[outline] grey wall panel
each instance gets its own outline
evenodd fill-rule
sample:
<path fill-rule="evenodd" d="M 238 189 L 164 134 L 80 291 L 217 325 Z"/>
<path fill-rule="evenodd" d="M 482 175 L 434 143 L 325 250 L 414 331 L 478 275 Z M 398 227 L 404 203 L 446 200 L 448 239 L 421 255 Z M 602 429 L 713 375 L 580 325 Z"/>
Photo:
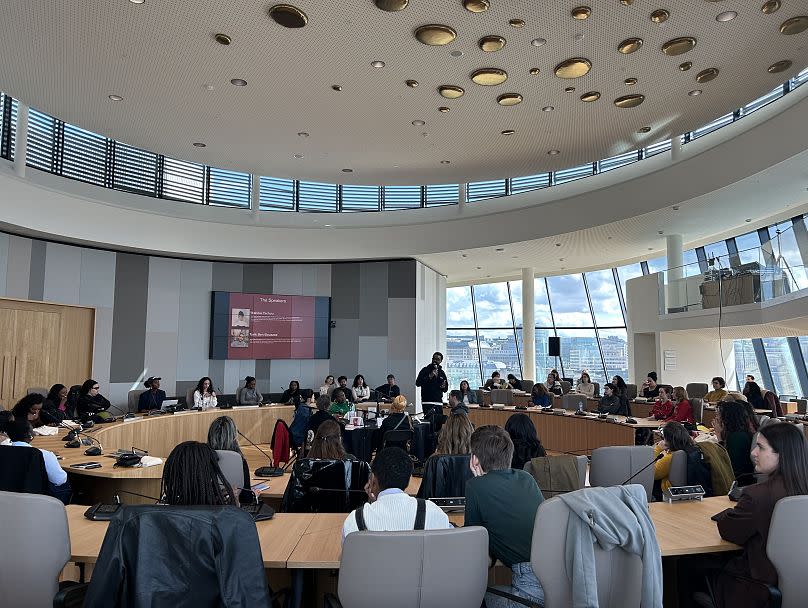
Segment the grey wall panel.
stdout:
<path fill-rule="evenodd" d="M 409 403 L 415 403 L 417 387 L 415 387 L 415 381 L 418 372 L 422 366 L 430 362 L 426 361 L 419 365 L 412 359 L 406 359 L 402 360 L 390 359 L 388 365 L 391 373 L 396 376 L 397 383 L 400 387 L 401 393 L 407 397 Z"/>
<path fill-rule="evenodd" d="M 236 382 L 230 390 L 234 390 L 238 387 L 243 387 L 245 377 L 249 376 L 256 377 L 256 383 L 257 385 L 256 366 L 256 360 L 241 360 L 236 362 L 238 366 L 236 372 Z"/>
<path fill-rule="evenodd" d="M 273 264 L 243 264 L 243 291 L 247 293 L 272 293 L 273 285 Z"/>
<path fill-rule="evenodd" d="M 0 296 L 6 296 L 6 281 L 9 258 L 8 260 L 9 252 L 9 245 L 10 239 L 9 235 L 0 232 Z"/>
<path fill-rule="evenodd" d="M 270 368 L 271 372 L 270 379 L 270 386 L 271 392 L 281 392 L 287 389 L 291 380 L 298 380 L 305 389 L 304 381 L 301 377 L 301 360 L 272 360 Z"/>
<path fill-rule="evenodd" d="M 102 388 L 110 383 L 110 366 L 113 326 L 113 307 L 95 306 L 95 324 L 93 358 L 92 370 L 93 378 L 99 382 Z M 113 288 L 113 284 L 109 287 Z"/>
<path fill-rule="evenodd" d="M 302 386 L 317 391 L 322 384 L 325 378 L 330 372 L 330 360 L 305 360 L 301 361 L 301 383 L 306 383 Z"/>
<path fill-rule="evenodd" d="M 360 335 L 365 336 L 388 336 L 388 309 L 386 305 L 388 288 L 388 262 L 374 262 L 372 263 L 364 263 L 360 265 L 360 283 L 359 298 L 360 316 Z"/>
<path fill-rule="evenodd" d="M 415 300 L 411 298 L 392 298 L 387 301 L 388 311 L 388 358 L 396 360 L 404 360 L 415 357 L 415 325 L 416 313 Z"/>
<path fill-rule="evenodd" d="M 357 373 L 361 373 L 364 377 L 366 382 L 370 388 L 374 388 L 384 383 L 389 372 L 388 353 L 387 336 L 359 336 L 359 357 Z"/>
<path fill-rule="evenodd" d="M 109 386 L 108 391 L 105 391 L 105 387 L 101 384 L 101 393 L 110 400 L 111 404 L 120 408 L 122 408 L 125 413 L 128 402 L 128 392 L 136 388 L 142 388 L 142 384 L 138 387 L 134 382 L 124 382 L 120 383 L 110 383 Z M 113 413 L 120 415 L 120 411 L 116 411 Z"/>
<path fill-rule="evenodd" d="M 358 319 L 342 319 L 334 318 L 335 327 L 331 331 L 331 369 L 335 376 L 344 375 L 353 377 L 357 372 L 358 366 L 358 357 L 360 324 Z"/>
<path fill-rule="evenodd" d="M 320 296 L 325 296 L 327 297 L 331 295 L 331 264 L 308 264 L 303 274 L 303 289 L 302 293 L 305 295 Z"/>
<path fill-rule="evenodd" d="M 147 256 L 120 253 L 116 258 L 115 304 L 113 311 L 113 327 L 110 372 L 111 383 L 130 382 L 137 379 L 142 372 L 144 365 L 147 302 L 147 294 L 149 274 L 149 260 Z"/>
<path fill-rule="evenodd" d="M 82 254 L 79 303 L 83 305 L 106 307 L 111 309 L 114 305 L 116 258 L 117 253 L 90 249 L 82 249 Z"/>
<path fill-rule="evenodd" d="M 31 250 L 28 299 L 40 301 L 43 300 L 46 260 L 46 242 L 38 240 L 33 240 Z"/>
<path fill-rule="evenodd" d="M 175 330 L 165 332 L 147 331 L 145 339 L 145 363 L 142 376 L 137 380 L 141 381 L 150 376 L 161 376 L 161 389 L 165 391 L 168 396 L 176 395 L 177 347 L 177 335 Z"/>
<path fill-rule="evenodd" d="M 195 380 L 185 380 L 187 381 L 178 380 L 176 383 L 176 396 L 179 397 L 185 398 L 187 390 L 191 388 L 195 388 L 199 379 Z M 191 404 L 189 407 L 193 406 Z"/>
<path fill-rule="evenodd" d="M 207 374 L 209 367 L 210 296 L 213 264 L 209 262 L 182 260 L 181 264 L 180 277 L 180 313 L 178 327 L 177 360 L 177 380 L 195 381 Z"/>
<path fill-rule="evenodd" d="M 344 319 L 359 319 L 359 311 L 360 264 L 350 263 L 341 263 L 332 265 L 331 278 L 332 317 Z"/>
<path fill-rule="evenodd" d="M 217 394 L 228 393 L 228 389 L 224 386 L 225 366 L 226 360 L 210 360 L 208 370 L 206 374 L 199 373 L 200 378 L 201 376 L 206 375 L 210 377 L 213 383 L 214 389 Z"/>
<path fill-rule="evenodd" d="M 278 264 L 273 269 L 273 293 L 285 295 L 303 295 L 303 287 L 302 274 L 308 265 L 300 264 Z"/>
<path fill-rule="evenodd" d="M 391 298 L 414 298 L 416 294 L 416 260 L 404 260 L 402 261 L 389 261 L 388 296 Z"/>
<path fill-rule="evenodd" d="M 152 332 L 171 332 L 176 335 L 179 321 L 181 261 L 174 259 L 155 257 L 149 257 L 149 279 L 147 305 L 146 330 Z M 173 349 L 176 359 L 176 342 Z"/>
<path fill-rule="evenodd" d="M 6 297 L 29 299 L 30 270 L 32 247 L 32 240 L 12 235 L 9 239 L 8 260 L 6 280 Z"/>
<path fill-rule="evenodd" d="M 241 365 L 242 361 L 236 360 L 225 360 L 223 380 L 221 387 L 227 394 L 235 393 L 237 388 L 240 386 L 240 381 L 245 377 L 241 375 Z"/>
<path fill-rule="evenodd" d="M 257 360 L 255 363 L 255 370 L 254 377 L 256 377 L 256 387 L 263 393 L 267 393 L 272 392 L 270 383 L 271 361 L 267 360 Z"/>
<path fill-rule="evenodd" d="M 53 243 L 46 243 L 46 253 L 44 273 L 43 300 L 67 304 L 80 304 L 80 296 L 82 269 L 82 248 Z"/>
<path fill-rule="evenodd" d="M 232 263 L 213 262 L 212 286 L 212 290 L 217 291 L 224 291 L 241 292 L 243 285 L 243 264 Z"/>

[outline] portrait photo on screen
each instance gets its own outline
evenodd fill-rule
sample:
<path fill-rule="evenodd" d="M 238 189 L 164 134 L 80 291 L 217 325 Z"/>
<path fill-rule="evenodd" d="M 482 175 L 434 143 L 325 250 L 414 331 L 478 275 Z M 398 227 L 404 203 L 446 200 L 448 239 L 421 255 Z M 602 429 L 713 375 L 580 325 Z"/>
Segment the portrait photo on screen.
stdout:
<path fill-rule="evenodd" d="M 240 308 L 233 308 L 231 311 L 231 327 L 249 327 L 250 315 L 250 309 Z"/>
<path fill-rule="evenodd" d="M 231 334 L 231 347 L 238 348 L 247 348 L 249 345 L 250 336 L 249 334 L 249 330 L 245 329 L 232 329 Z"/>

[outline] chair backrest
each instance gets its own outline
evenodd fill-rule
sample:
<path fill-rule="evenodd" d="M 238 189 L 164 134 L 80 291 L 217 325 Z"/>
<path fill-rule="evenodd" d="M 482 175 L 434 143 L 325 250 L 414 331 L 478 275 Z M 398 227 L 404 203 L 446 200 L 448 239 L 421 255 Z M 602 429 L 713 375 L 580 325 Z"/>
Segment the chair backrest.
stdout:
<path fill-rule="evenodd" d="M 564 394 L 561 400 L 562 408 L 569 411 L 576 411 L 579 409 L 586 410 L 587 400 L 585 396 L 580 394 Z"/>
<path fill-rule="evenodd" d="M 678 450 L 673 452 L 668 478 L 672 486 L 682 486 L 687 485 L 687 453 L 683 450 Z"/>
<path fill-rule="evenodd" d="M 806 558 L 806 548 L 808 544 L 808 528 L 802 524 L 808 505 L 808 495 L 781 498 L 775 505 L 770 525 L 766 550 L 769 559 L 777 570 L 778 578 L 778 587 L 782 593 L 782 608 L 795 608 L 804 606 L 808 593 L 808 579 L 805 575 L 803 566 Z"/>
<path fill-rule="evenodd" d="M 611 486 L 623 484 L 630 476 L 635 475 L 629 483 L 644 485 L 649 501 L 652 495 L 654 476 L 654 466 L 649 466 L 639 473 L 642 468 L 651 463 L 653 456 L 653 448 L 649 446 L 612 446 L 598 448 L 592 451 L 589 480 L 591 486 Z"/>
<path fill-rule="evenodd" d="M 70 558 L 71 550 L 66 511 L 61 501 L 49 496 L 0 491 L 0 511 L 4 521 L 2 538 L 5 549 L 0 557 L 0 586 L 3 590 L 3 605 L 42 608 L 50 607 L 59 588 L 58 580 L 60 573 Z"/>
<path fill-rule="evenodd" d="M 133 390 L 130 390 L 127 395 L 127 408 L 128 412 L 132 413 L 137 412 L 137 409 L 140 395 L 149 389 L 137 389 Z"/>
<path fill-rule="evenodd" d="M 586 486 L 586 476 L 588 460 L 587 456 L 583 455 L 579 455 L 575 456 L 577 473 L 578 475 L 578 487 L 574 489 L 580 489 Z M 523 470 L 527 472 L 537 480 L 537 484 L 539 481 L 534 473 L 532 460 L 525 463 Z M 555 458 L 559 456 L 549 456 L 545 458 Z M 546 499 L 547 497 L 547 492 L 543 491 Z M 555 492 L 554 494 L 556 495 L 561 492 Z"/>
<path fill-rule="evenodd" d="M 48 393 L 48 389 L 44 387 L 29 387 L 26 391 L 26 395 L 30 395 L 35 393 L 43 396 L 43 398 L 47 398 Z"/>
<path fill-rule="evenodd" d="M 566 561 L 563 557 L 567 539 L 567 525 L 569 517 L 574 517 L 560 497 L 556 497 L 543 502 L 537 511 L 533 533 L 531 556 L 531 565 L 544 590 L 545 606 L 552 607 L 572 606 L 572 583 L 566 569 Z M 618 547 L 606 552 L 595 543 L 594 549 L 599 605 L 626 608 L 639 608 L 641 598 L 643 565 L 640 556 L 631 554 Z M 556 547 L 558 551 L 548 551 L 546 547 Z"/>
<path fill-rule="evenodd" d="M 465 496 L 465 482 L 473 476 L 469 467 L 470 455 L 432 455 L 427 459 L 420 487 L 418 493 L 418 497 L 423 498 Z"/>
<path fill-rule="evenodd" d="M 390 430 L 385 433 L 382 447 L 396 446 L 402 448 L 408 453 L 414 437 L 414 431 L 410 429 L 398 429 L 394 430 Z"/>
<path fill-rule="evenodd" d="M 236 404 L 241 404 L 241 394 L 245 387 L 243 386 L 239 386 L 236 391 L 235 394 Z"/>
<path fill-rule="evenodd" d="M 596 382 L 593 382 L 594 388 L 594 395 L 592 396 L 599 397 L 600 395 L 600 383 Z"/>
<path fill-rule="evenodd" d="M 698 397 L 696 398 L 690 398 L 689 401 L 691 405 L 696 423 L 701 424 L 703 419 L 704 401 L 702 397 Z"/>
<path fill-rule="evenodd" d="M 569 381 L 565 380 L 561 380 L 560 382 L 562 389 L 562 394 L 566 394 L 569 393 L 572 387 L 572 383 Z"/>
<path fill-rule="evenodd" d="M 485 593 L 488 574 L 488 534 L 484 527 L 471 526 L 445 530 L 394 532 L 357 532 L 349 534 L 344 542 L 340 565 L 338 593 L 341 604 L 351 608 L 376 608 L 380 606 L 406 606 L 410 608 L 465 608 L 481 606 Z"/>
<path fill-rule="evenodd" d="M 225 450 L 216 450 L 219 466 L 224 476 L 237 495 L 239 490 L 243 488 L 245 482 L 242 456 L 236 452 Z"/>
<path fill-rule="evenodd" d="M 626 398 L 631 401 L 637 397 L 637 384 L 632 384 L 626 383 Z"/>
<path fill-rule="evenodd" d="M 11 446 L 0 446 L 0 491 L 11 492 L 21 492 L 35 494 L 48 494 L 49 486 L 43 455 L 39 449 L 33 447 Z"/>
<path fill-rule="evenodd" d="M 492 404 L 496 404 L 513 405 L 513 394 L 511 390 L 505 389 L 493 389 L 491 392 L 491 396 Z"/>
<path fill-rule="evenodd" d="M 521 382 L 522 391 L 529 393 L 531 392 L 533 387 L 535 383 L 533 380 L 526 379 L 522 379 Z"/>
<path fill-rule="evenodd" d="M 195 387 L 192 387 L 186 390 L 186 404 L 188 408 L 194 407 L 194 393 L 196 389 Z"/>
<path fill-rule="evenodd" d="M 706 395 L 709 390 L 709 387 L 707 383 L 688 383 L 685 388 L 690 400 L 694 398 L 702 398 Z"/>
<path fill-rule="evenodd" d="M 304 458 L 297 461 L 293 467 L 291 476 L 284 494 L 282 510 L 286 512 L 309 512 L 348 513 L 368 501 L 363 489 L 369 478 L 370 470 L 368 463 L 361 461 L 339 460 L 324 460 Z"/>
<path fill-rule="evenodd" d="M 808 413 L 808 399 L 796 399 L 797 409 L 797 413 L 805 415 L 804 414 Z"/>

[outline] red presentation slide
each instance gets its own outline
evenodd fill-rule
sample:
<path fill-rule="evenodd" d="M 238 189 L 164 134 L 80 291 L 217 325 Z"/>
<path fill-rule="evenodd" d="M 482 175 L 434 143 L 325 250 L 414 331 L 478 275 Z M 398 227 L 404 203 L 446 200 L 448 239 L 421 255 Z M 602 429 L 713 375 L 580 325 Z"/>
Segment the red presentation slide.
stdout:
<path fill-rule="evenodd" d="M 308 296 L 280 296 L 261 294 L 241 294 L 231 293 L 230 298 L 230 333 L 228 347 L 228 357 L 232 359 L 269 359 L 312 358 L 314 354 L 315 316 L 315 298 Z"/>

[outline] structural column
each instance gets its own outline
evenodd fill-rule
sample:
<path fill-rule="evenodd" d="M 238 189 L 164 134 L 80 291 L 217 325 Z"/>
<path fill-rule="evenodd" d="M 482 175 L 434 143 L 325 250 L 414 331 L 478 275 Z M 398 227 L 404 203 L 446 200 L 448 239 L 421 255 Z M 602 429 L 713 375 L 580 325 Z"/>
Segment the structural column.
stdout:
<path fill-rule="evenodd" d="M 667 264 L 668 270 L 667 277 L 668 291 L 667 306 L 668 310 L 679 308 L 686 304 L 686 298 L 683 263 L 683 237 L 679 234 L 670 234 L 666 236 L 666 246 Z"/>
<path fill-rule="evenodd" d="M 671 138 L 671 158 L 673 162 L 677 161 L 681 158 L 682 148 L 682 143 L 679 135 L 676 135 Z"/>
<path fill-rule="evenodd" d="M 260 176 L 256 174 L 251 174 L 251 187 L 250 206 L 253 220 L 257 220 L 259 215 L 260 207 Z"/>
<path fill-rule="evenodd" d="M 27 148 L 27 139 L 29 116 L 29 107 L 25 104 L 19 102 L 18 109 L 18 116 L 16 136 L 16 145 L 14 159 L 14 170 L 17 176 L 25 178 L 26 172 Z"/>
<path fill-rule="evenodd" d="M 534 268 L 522 268 L 522 334 L 523 342 L 522 357 L 523 363 L 522 367 L 523 371 L 523 377 L 532 380 L 536 383 L 535 336 L 535 316 L 534 293 Z"/>

